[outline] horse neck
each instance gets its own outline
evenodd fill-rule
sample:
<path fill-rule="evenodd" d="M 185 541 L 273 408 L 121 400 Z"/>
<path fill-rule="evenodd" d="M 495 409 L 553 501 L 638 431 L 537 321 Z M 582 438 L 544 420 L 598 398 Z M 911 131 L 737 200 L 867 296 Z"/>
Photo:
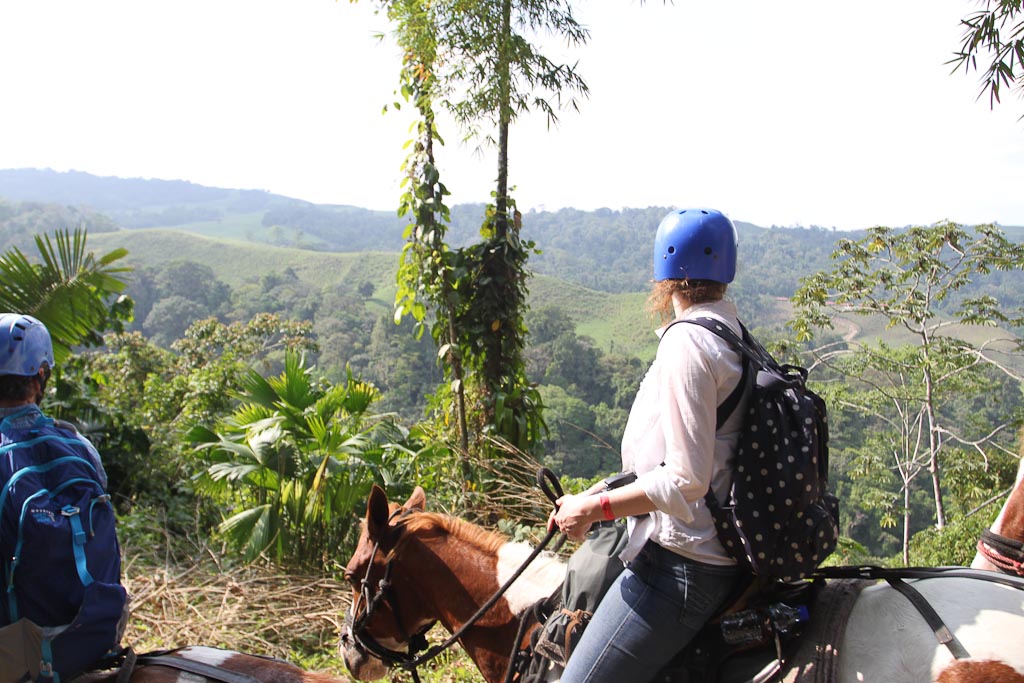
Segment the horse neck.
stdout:
<path fill-rule="evenodd" d="M 1024 457 L 1022 457 L 1018 470 L 1014 486 L 1002 508 L 991 526 L 990 531 L 1008 539 L 1024 543 Z M 975 568 L 995 570 L 999 569 L 978 551 L 971 566 Z"/>
<path fill-rule="evenodd" d="M 523 544 L 508 543 L 484 532 L 474 531 L 470 524 L 440 534 L 426 533 L 398 553 L 406 574 L 411 576 L 416 585 L 420 607 L 432 619 L 437 619 L 450 634 L 459 631 L 498 590 L 530 554 L 530 548 Z M 502 597 L 460 636 L 459 642 L 489 683 L 502 680 L 519 626 L 520 614 L 556 589 L 564 576 L 564 565 L 546 554 L 537 558 L 510 587 Z"/>
<path fill-rule="evenodd" d="M 993 532 L 1014 540 L 1024 542 L 1024 457 L 1022 457 L 1013 489 L 991 528 Z"/>

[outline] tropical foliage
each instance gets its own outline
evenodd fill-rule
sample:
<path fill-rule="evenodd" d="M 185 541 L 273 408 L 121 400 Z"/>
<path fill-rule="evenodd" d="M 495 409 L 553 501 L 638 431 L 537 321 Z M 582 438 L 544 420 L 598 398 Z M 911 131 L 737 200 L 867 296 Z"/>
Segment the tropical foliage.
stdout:
<path fill-rule="evenodd" d="M 794 297 L 798 314 L 792 325 L 801 339 L 811 339 L 816 330 L 830 330 L 838 316 L 881 317 L 889 328 L 902 328 L 910 343 L 896 347 L 882 342 L 866 344 L 837 340 L 813 351 L 819 363 L 846 382 L 831 392 L 835 406 L 856 412 L 880 429 L 865 434 L 849 452 L 866 475 L 874 471 L 879 491 L 900 490 L 904 561 L 909 561 L 910 522 L 914 480 L 921 474 L 931 479 L 934 522 L 940 531 L 946 524 L 943 473 L 946 456 L 954 449 L 962 459 L 972 452 L 987 459 L 989 449 L 1011 449 L 1014 425 L 1022 418 L 1020 410 L 985 410 L 981 402 L 1000 386 L 1002 375 L 1018 386 L 1023 376 L 1006 361 L 1007 354 L 1021 351 L 1024 340 L 1008 332 L 1024 323 L 1024 308 L 1005 305 L 989 294 L 963 296 L 963 291 L 973 278 L 997 270 L 1024 270 L 1024 246 L 1008 241 L 995 226 L 981 226 L 973 230 L 949 222 L 899 231 L 877 227 L 861 240 L 840 240 L 833 255 L 833 268 L 806 277 Z M 954 326 L 1002 327 L 1005 331 L 978 345 L 948 332 Z M 893 525 L 892 516 L 884 516 L 882 524 Z"/>
<path fill-rule="evenodd" d="M 392 417 L 371 414 L 370 408 L 380 395 L 375 388 L 350 376 L 344 384 L 332 385 L 316 378 L 300 353 L 288 352 L 281 375 L 267 378 L 252 369 L 243 377 L 238 407 L 217 423 L 216 431 L 198 425 L 188 433 L 205 468 L 196 479 L 199 493 L 211 496 L 228 515 L 219 527 L 224 537 L 250 561 L 263 554 L 280 563 L 292 563 L 321 568 L 337 561 L 336 548 L 350 547 L 360 501 L 365 499 L 373 482 L 387 484 L 399 468 L 398 480 L 410 480 L 417 448 Z"/>
<path fill-rule="evenodd" d="M 74 231 L 58 231 L 53 239 L 44 234 L 36 236 L 35 242 L 39 252 L 39 261 L 30 260 L 19 248 L 13 247 L 0 257 L 0 278 L 5 283 L 0 292 L 0 309 L 33 315 L 47 325 L 53 342 L 55 361 L 58 365 L 67 359 L 75 345 L 99 345 L 103 341 L 98 331 L 118 327 L 131 316 L 130 300 L 118 298 L 111 302 L 127 286 L 122 276 L 131 269 L 113 265 L 128 253 L 123 249 L 118 249 L 98 258 L 86 249 L 86 232 L 78 228 Z"/>
<path fill-rule="evenodd" d="M 987 92 L 989 96 L 990 107 L 1001 101 L 1001 92 L 1004 87 L 1022 90 L 1024 86 L 1024 22 L 1020 17 L 1022 8 L 1020 0 L 985 0 L 980 9 L 969 14 L 962 22 L 963 30 L 962 45 L 952 63 L 968 72 L 978 69 L 978 57 L 983 60 L 983 68 L 979 98 Z M 984 62 L 985 58 L 989 59 L 987 67 Z"/>

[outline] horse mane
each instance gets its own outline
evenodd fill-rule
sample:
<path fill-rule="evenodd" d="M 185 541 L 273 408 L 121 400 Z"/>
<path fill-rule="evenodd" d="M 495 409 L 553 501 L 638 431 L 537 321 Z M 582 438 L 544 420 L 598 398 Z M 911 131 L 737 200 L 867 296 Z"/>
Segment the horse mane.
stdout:
<path fill-rule="evenodd" d="M 503 536 L 461 519 L 434 512 L 418 512 L 405 519 L 402 523 L 406 530 L 398 544 L 415 534 L 428 535 L 448 535 L 459 539 L 471 545 L 488 554 L 495 554 L 508 540 Z"/>

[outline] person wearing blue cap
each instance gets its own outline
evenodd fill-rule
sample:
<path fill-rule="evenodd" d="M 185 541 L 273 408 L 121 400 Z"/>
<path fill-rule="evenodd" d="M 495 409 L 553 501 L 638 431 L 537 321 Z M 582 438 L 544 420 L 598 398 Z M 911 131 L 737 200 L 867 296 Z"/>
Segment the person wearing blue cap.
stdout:
<path fill-rule="evenodd" d="M 0 603 L 0 683 L 61 683 L 118 655 L 128 615 L 128 596 L 120 581 L 120 551 L 116 536 L 114 511 L 106 491 L 107 477 L 97 450 L 72 424 L 47 417 L 40 408 L 54 363 L 51 336 L 43 323 L 32 316 L 15 313 L 0 313 L 0 556 L 0 580 L 7 589 Z"/>
<path fill-rule="evenodd" d="M 710 489 L 720 501 L 726 497 L 741 426 L 745 390 L 739 388 L 743 374 L 743 358 L 714 333 L 698 325 L 671 323 L 692 318 L 711 318 L 741 334 L 736 307 L 723 297 L 736 274 L 738 237 L 732 221 L 718 210 L 698 208 L 671 211 L 659 224 L 654 243 L 653 265 L 654 283 L 647 305 L 661 320 L 657 355 L 639 387 L 624 432 L 621 449 L 623 470 L 637 475 L 631 483 L 607 491 L 599 484 L 584 493 L 562 497 L 550 523 L 580 541 L 595 522 L 627 517 L 628 541 L 620 558 L 626 565 L 599 604 L 563 672 L 560 683 L 649 681 L 680 652 L 728 598 L 742 572 L 720 542 L 704 498 Z M 737 408 L 718 426 L 718 406 L 734 399 L 739 396 Z"/>

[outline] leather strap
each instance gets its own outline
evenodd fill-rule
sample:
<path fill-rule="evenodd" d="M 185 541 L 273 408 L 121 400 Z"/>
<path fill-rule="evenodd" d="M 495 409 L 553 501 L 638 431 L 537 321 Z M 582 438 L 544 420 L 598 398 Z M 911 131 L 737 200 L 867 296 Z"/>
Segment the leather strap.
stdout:
<path fill-rule="evenodd" d="M 909 567 L 891 568 L 868 565 L 855 566 L 820 567 L 806 578 L 843 579 L 853 579 L 857 578 L 874 580 L 894 578 L 911 579 L 925 579 L 947 577 L 954 577 L 988 581 L 1001 584 L 1020 590 L 1024 590 L 1024 577 L 1018 577 L 987 570 L 951 566 L 945 567 Z"/>
<path fill-rule="evenodd" d="M 129 683 L 137 662 L 137 655 L 131 647 L 127 647 L 122 652 L 123 659 L 118 670 L 116 678 L 116 683 Z"/>
<path fill-rule="evenodd" d="M 169 654 L 149 654 L 137 656 L 137 662 L 138 666 L 161 666 L 199 675 L 213 681 L 218 681 L 222 683 L 261 683 L 255 678 L 243 673 L 229 670 L 197 661 Z"/>
<path fill-rule="evenodd" d="M 915 588 L 898 577 L 886 578 L 887 583 L 907 598 L 919 612 L 932 630 L 939 643 L 945 645 L 956 659 L 969 659 L 970 655 L 954 635 L 944 623 L 938 614 L 921 594 Z"/>

